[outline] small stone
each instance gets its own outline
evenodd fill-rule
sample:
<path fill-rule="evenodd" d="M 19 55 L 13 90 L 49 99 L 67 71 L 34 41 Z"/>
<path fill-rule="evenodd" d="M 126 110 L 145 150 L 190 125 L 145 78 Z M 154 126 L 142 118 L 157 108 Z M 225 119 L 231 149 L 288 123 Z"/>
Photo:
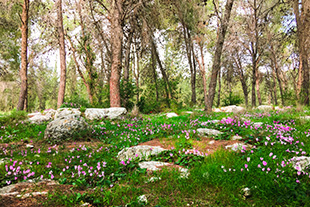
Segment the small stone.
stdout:
<path fill-rule="evenodd" d="M 250 188 L 247 187 L 242 189 L 241 190 L 242 195 L 246 198 L 251 196 L 251 193 Z"/>
<path fill-rule="evenodd" d="M 161 177 L 150 177 L 152 178 L 148 179 L 145 183 L 155 182 L 161 180 Z"/>
<path fill-rule="evenodd" d="M 215 141 L 213 140 L 208 143 L 209 144 L 211 145 L 215 143 Z"/>
<path fill-rule="evenodd" d="M 225 149 L 230 149 L 234 151 L 244 150 L 243 149 L 243 147 L 248 148 L 252 146 L 244 144 L 238 143 L 234 143 L 236 144 L 230 145 L 225 146 Z"/>
<path fill-rule="evenodd" d="M 240 136 L 234 135 L 236 136 L 231 137 L 231 140 L 240 140 L 244 139 Z"/>
<path fill-rule="evenodd" d="M 202 136 L 205 135 L 214 135 L 216 136 L 222 134 L 224 133 L 217 130 L 205 128 L 198 128 L 197 130 L 198 134 Z"/>
<path fill-rule="evenodd" d="M 91 204 L 86 202 L 86 203 L 79 205 L 82 207 L 91 205 Z"/>
<path fill-rule="evenodd" d="M 146 195 L 142 195 L 137 198 L 139 203 L 142 203 L 147 204 L 148 201 Z"/>
<path fill-rule="evenodd" d="M 130 158 L 133 159 L 137 158 L 140 159 L 148 159 L 150 155 L 156 155 L 166 150 L 158 146 L 140 145 L 142 146 L 137 146 L 126 148 L 125 148 L 118 153 L 118 159 L 124 161 Z"/>
<path fill-rule="evenodd" d="M 34 148 L 34 146 L 30 144 L 28 144 L 27 143 L 26 148 L 30 148 L 30 149 Z"/>

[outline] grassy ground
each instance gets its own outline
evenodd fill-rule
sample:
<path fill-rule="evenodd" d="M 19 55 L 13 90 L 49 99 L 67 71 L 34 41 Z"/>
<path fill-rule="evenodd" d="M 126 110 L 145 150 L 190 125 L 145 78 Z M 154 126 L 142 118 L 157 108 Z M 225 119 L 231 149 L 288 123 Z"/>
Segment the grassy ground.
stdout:
<path fill-rule="evenodd" d="M 294 108 L 286 112 L 273 111 L 269 112 L 252 111 L 246 114 L 236 116 L 231 114 L 221 113 L 206 114 L 202 112 L 197 112 L 168 119 L 163 115 L 147 115 L 137 118 L 127 118 L 113 121 L 103 120 L 91 123 L 92 129 L 84 133 L 83 137 L 72 137 L 72 140 L 62 143 L 55 143 L 43 139 L 45 129 L 47 124 L 36 125 L 21 121 L 26 115 L 16 112 L 0 117 L 0 159 L 5 157 L 6 163 L 0 165 L 0 187 L 36 178 L 41 179 L 47 178 L 59 181 L 60 185 L 73 186 L 65 193 L 56 188 L 48 193 L 48 200 L 42 200 L 41 205 L 74 206 L 87 202 L 94 206 L 165 206 L 310 206 L 309 195 L 310 191 L 309 174 L 307 170 L 300 172 L 293 169 L 290 159 L 295 156 L 307 156 L 310 151 L 310 142 L 308 138 L 310 131 L 310 122 L 299 118 L 309 112 L 297 112 Z M 116 157 L 117 153 L 125 147 L 132 146 L 155 139 L 167 139 L 174 145 L 173 149 L 152 157 L 153 160 L 167 161 L 180 165 L 189 169 L 190 174 L 188 178 L 180 178 L 179 170 L 169 169 L 164 169 L 158 172 L 151 173 L 139 168 L 137 160 L 127 160 L 120 162 Z M 244 141 L 252 145 L 253 149 L 243 149 L 238 152 L 232 152 L 219 148 L 215 153 L 204 156 L 187 153 L 186 150 L 192 148 L 203 138 L 197 135 L 197 129 L 202 127 L 217 129 L 225 133 L 223 135 L 211 138 L 218 140 L 227 139 L 236 134 L 242 136 Z M 244 198 L 242 190 L 245 186 L 251 189 L 251 196 Z M 146 195 L 148 203 L 138 202 L 140 195 Z M 145 182 L 152 177 L 162 178 L 155 182 Z M 254 122 L 262 122 L 262 126 L 254 126 Z M 33 149 L 26 148 L 26 144 L 34 145 Z M 208 121 L 222 120 L 216 124 Z"/>

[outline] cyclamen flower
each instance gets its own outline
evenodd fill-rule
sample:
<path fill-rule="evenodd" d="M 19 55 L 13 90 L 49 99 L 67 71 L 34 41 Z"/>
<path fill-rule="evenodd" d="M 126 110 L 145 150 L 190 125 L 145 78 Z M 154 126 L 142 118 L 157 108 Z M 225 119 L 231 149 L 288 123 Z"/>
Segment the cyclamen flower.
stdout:
<path fill-rule="evenodd" d="M 267 164 L 267 162 L 265 161 L 263 161 L 263 165 L 266 166 Z"/>

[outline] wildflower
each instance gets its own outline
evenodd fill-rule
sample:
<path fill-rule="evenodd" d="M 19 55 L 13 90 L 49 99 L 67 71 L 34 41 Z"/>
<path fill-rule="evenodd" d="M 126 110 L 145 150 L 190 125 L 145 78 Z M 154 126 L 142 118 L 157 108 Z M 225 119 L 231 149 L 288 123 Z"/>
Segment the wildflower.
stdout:
<path fill-rule="evenodd" d="M 263 161 L 263 165 L 266 166 L 267 164 L 267 162 L 265 161 Z"/>
<path fill-rule="evenodd" d="M 251 161 L 250 160 L 250 157 L 247 157 L 247 162 Z"/>
<path fill-rule="evenodd" d="M 248 168 L 248 166 L 249 165 L 245 164 L 245 168 Z"/>

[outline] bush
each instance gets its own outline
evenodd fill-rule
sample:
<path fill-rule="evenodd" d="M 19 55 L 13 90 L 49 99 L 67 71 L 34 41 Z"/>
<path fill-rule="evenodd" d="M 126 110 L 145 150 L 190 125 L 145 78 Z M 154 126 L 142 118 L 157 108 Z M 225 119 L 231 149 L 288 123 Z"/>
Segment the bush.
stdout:
<path fill-rule="evenodd" d="M 18 111 L 15 109 L 14 109 L 9 113 L 11 114 L 1 117 L 0 118 L 0 125 L 8 124 L 9 123 L 16 122 L 18 121 L 27 119 L 28 118 L 27 114 L 28 115 L 26 111 Z"/>
<path fill-rule="evenodd" d="M 224 104 L 224 106 L 234 105 L 238 105 L 242 103 L 242 98 L 238 95 L 233 95 L 231 92 L 228 97 L 227 97 L 223 100 Z"/>

